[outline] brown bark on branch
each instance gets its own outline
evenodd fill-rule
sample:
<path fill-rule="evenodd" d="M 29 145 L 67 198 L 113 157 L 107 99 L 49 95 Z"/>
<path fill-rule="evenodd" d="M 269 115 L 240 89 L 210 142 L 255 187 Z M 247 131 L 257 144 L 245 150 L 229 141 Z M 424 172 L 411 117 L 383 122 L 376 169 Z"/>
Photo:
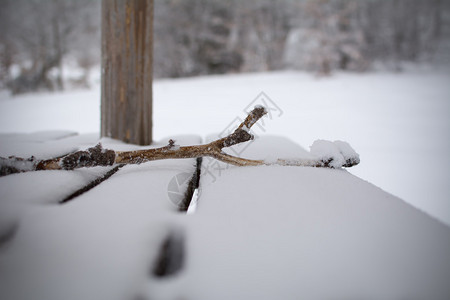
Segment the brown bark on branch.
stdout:
<path fill-rule="evenodd" d="M 35 170 L 71 170 L 82 167 L 105 166 L 110 166 L 116 164 L 138 164 L 150 161 L 166 159 L 176 159 L 206 157 L 211 157 L 226 163 L 238 166 L 247 166 L 270 165 L 320 167 L 333 168 L 332 164 L 333 158 L 319 159 L 279 159 L 275 162 L 266 162 L 263 160 L 255 160 L 236 157 L 223 152 L 223 148 L 249 141 L 255 138 L 248 130 L 262 117 L 267 113 L 265 107 L 257 106 L 252 110 L 244 121 L 239 125 L 235 131 L 226 137 L 219 139 L 207 144 L 181 147 L 177 146 L 173 140 L 169 140 L 169 144 L 163 147 L 143 150 L 129 151 L 115 151 L 102 148 L 101 144 L 83 151 L 79 151 L 62 157 L 35 162 L 29 169 L 25 168 L 20 168 L 13 170 L 15 165 L 13 160 L 20 162 L 26 161 L 20 158 L 11 158 L 7 159 L 1 158 L 1 168 L 7 167 L 8 169 L 4 175 L 20 172 Z M 350 167 L 359 163 L 359 157 L 349 157 L 342 166 L 345 167 Z"/>
<path fill-rule="evenodd" d="M 228 147 L 251 140 L 255 137 L 247 131 L 262 117 L 267 113 L 264 107 L 259 106 L 254 108 L 243 122 L 238 127 L 235 131 L 226 137 L 219 139 L 208 144 L 191 146 L 179 147 L 175 146 L 174 142 L 170 140 L 168 145 L 161 148 L 122 152 L 116 152 L 115 163 L 141 163 L 154 160 L 167 159 L 192 158 L 209 156 L 228 163 L 239 166 L 256 165 L 264 164 L 264 162 L 259 160 L 248 160 L 228 155 L 222 151 L 223 148 Z"/>

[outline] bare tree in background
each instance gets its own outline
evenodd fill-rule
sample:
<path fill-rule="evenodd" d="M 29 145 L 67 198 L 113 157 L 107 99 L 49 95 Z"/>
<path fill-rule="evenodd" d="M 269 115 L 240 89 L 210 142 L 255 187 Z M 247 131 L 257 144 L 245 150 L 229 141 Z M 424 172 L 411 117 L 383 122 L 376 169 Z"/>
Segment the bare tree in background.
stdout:
<path fill-rule="evenodd" d="M 95 11 L 96 0 L 79 0 L 75 1 L 63 0 L 50 0 L 46 1 L 34 0 L 0 0 L 0 17 L 1 21 L 0 34 L 1 79 L 4 85 L 8 86 L 14 94 L 38 90 L 50 90 L 63 89 L 64 85 L 63 60 L 66 55 L 74 49 L 73 45 L 83 43 L 84 49 L 92 48 L 92 44 L 88 44 L 79 39 L 80 28 L 84 27 L 86 17 L 91 11 Z M 74 40 L 78 40 L 75 44 Z"/>
<path fill-rule="evenodd" d="M 349 70 L 361 70 L 365 68 L 367 63 L 364 57 L 365 42 L 364 35 L 361 29 L 357 24 L 358 1 L 350 0 L 336 0 L 332 1 L 328 0 L 309 0 L 297 4 L 298 8 L 301 12 L 301 17 L 296 19 L 296 30 L 294 31 L 296 35 L 290 47 L 291 52 L 290 63 L 299 68 L 310 70 L 322 75 L 329 75 L 334 69 Z"/>
<path fill-rule="evenodd" d="M 240 71 L 243 60 L 239 46 L 231 43 L 235 26 L 235 0 L 207 0 L 185 0 L 181 1 L 173 0 L 155 1 L 155 76 L 176 77 L 210 74 L 220 74 Z"/>
<path fill-rule="evenodd" d="M 325 74 L 338 70 L 364 71 L 374 65 L 400 71 L 405 63 L 419 63 L 450 64 L 450 1 L 444 0 L 264 0 L 154 0 L 155 8 L 154 77 L 177 77 L 240 72 L 271 71 L 285 68 L 304 70 Z M 86 87 L 93 82 L 89 75 L 91 69 L 100 63 L 100 0 L 0 0 L 0 88 L 8 88 L 17 93 L 38 90 L 57 90 L 63 87 Z"/>
<path fill-rule="evenodd" d="M 371 60 L 390 65 L 395 69 L 400 70 L 403 62 L 411 62 L 430 61 L 436 53 L 442 57 L 448 57 L 449 47 L 450 11 L 450 1 L 432 0 L 427 1 L 415 0 L 397 0 L 389 1 L 373 0 L 359 3 L 358 14 L 358 25 L 365 37 L 367 43 L 365 52 L 365 56 Z"/>
<path fill-rule="evenodd" d="M 142 145 L 149 145 L 152 141 L 152 79 L 153 39 L 153 0 L 102 0 L 102 90 L 101 113 L 101 135 L 131 143 Z"/>
<path fill-rule="evenodd" d="M 284 63 L 283 59 L 286 45 L 286 41 L 291 29 L 292 20 L 295 15 L 292 2 L 288 0 L 253 0 L 251 1 L 244 1 L 236 3 L 236 8 L 238 32 L 237 43 L 241 48 L 242 54 L 245 59 L 243 67 L 244 71 L 257 71 L 278 70 L 284 68 Z"/>
<path fill-rule="evenodd" d="M 12 4 L 13 0 L 1 0 L 0 19 L 0 88 L 4 88 L 11 78 L 10 69 L 14 61 L 14 48 L 13 37 L 8 29 L 11 22 L 11 14 L 9 13 L 12 8 Z"/>

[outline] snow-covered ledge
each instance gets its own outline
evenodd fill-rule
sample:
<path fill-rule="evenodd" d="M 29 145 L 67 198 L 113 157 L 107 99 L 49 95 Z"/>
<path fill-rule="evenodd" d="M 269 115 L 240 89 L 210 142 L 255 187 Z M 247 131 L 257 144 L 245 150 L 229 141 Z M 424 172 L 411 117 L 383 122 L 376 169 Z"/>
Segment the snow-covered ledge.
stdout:
<path fill-rule="evenodd" d="M 0 253 L 0 295 L 6 299 L 96 299 L 316 299 L 446 299 L 450 297 L 447 281 L 450 276 L 450 228 L 384 191 L 344 170 L 291 166 L 266 165 L 242 168 L 228 165 L 209 159 L 203 159 L 196 212 L 189 215 L 178 212 L 170 197 L 168 186 L 179 174 L 194 172 L 195 159 L 158 161 L 124 167 L 109 179 L 65 205 L 56 204 L 61 198 L 107 171 L 108 166 L 70 171 L 58 170 L 21 173 L 0 178 L 0 228 L 4 238 Z M 225 150 L 230 154 L 239 153 L 250 159 L 262 159 L 269 162 L 275 157 L 312 159 L 332 155 L 345 162 L 347 143 L 318 141 L 307 151 L 288 139 L 278 136 L 264 136 L 250 143 L 243 152 L 239 144 Z M 53 151 L 92 146 L 98 142 L 95 137 L 69 135 L 56 139 L 42 138 L 39 143 L 52 146 Z M 122 152 L 131 146 L 103 139 L 104 146 Z M 200 143 L 199 137 L 177 138 L 180 145 Z M 36 143 L 23 136 L 19 140 L 21 145 Z M 171 272 L 159 272 L 159 264 Z M 50 155 L 42 149 L 41 156 Z"/>

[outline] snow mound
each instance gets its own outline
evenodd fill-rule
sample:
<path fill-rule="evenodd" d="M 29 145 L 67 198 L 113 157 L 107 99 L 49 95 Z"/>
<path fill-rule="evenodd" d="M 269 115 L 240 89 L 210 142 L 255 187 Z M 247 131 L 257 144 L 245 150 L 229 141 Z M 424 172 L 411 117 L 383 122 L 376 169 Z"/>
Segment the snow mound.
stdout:
<path fill-rule="evenodd" d="M 328 162 L 329 166 L 336 168 L 346 167 L 355 165 L 360 162 L 359 154 L 346 142 L 337 140 L 333 142 L 325 140 L 316 140 L 310 148 L 310 151 L 312 155 L 325 162 Z"/>
<path fill-rule="evenodd" d="M 6 158 L 0 157 L 0 176 L 2 176 L 25 171 L 30 171 L 34 169 L 35 160 L 34 157 L 28 158 L 30 159 L 25 159 L 13 157 Z"/>

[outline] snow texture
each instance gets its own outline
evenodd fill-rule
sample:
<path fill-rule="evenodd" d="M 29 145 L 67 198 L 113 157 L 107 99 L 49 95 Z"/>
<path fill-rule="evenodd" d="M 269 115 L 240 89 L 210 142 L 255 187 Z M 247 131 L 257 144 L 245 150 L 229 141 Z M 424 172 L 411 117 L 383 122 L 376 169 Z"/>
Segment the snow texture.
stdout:
<path fill-rule="evenodd" d="M 147 283 L 146 292 L 149 299 L 338 299 L 447 299 L 450 295 L 450 290 L 447 282 L 450 275 L 450 228 L 438 222 L 401 200 L 343 170 L 300 167 L 263 166 L 242 168 L 231 166 L 210 165 L 208 170 L 202 169 L 199 197 L 195 214 L 190 215 L 185 224 L 188 257 L 185 268 L 181 274 L 157 284 Z M 288 157 L 293 153 L 306 153 L 301 159 L 309 156 L 303 149 L 286 139 L 261 137 L 249 147 L 249 158 L 265 156 L 266 150 L 261 145 L 284 145 L 278 149 L 280 156 Z"/>
<path fill-rule="evenodd" d="M 351 146 L 347 142 L 341 141 L 334 141 L 334 142 L 323 140 L 316 140 L 310 148 L 310 151 L 312 155 L 325 162 L 330 162 L 329 165 L 334 168 L 340 168 L 352 162 L 359 163 L 360 161 L 359 156 Z"/>
<path fill-rule="evenodd" d="M 51 132 L 40 131 L 38 132 L 33 132 L 28 134 L 24 133 L 20 134 L 0 134 L 0 157 L 4 157 L 15 156 L 25 158 L 29 158 L 33 156 L 37 159 L 47 159 L 60 156 L 79 150 L 78 145 L 81 149 L 93 143 L 98 140 L 98 134 L 88 134 L 80 136 L 76 133 L 63 131 L 59 132 L 55 131 Z"/>
<path fill-rule="evenodd" d="M 9 169 L 20 171 L 30 171 L 34 169 L 35 161 L 34 157 L 32 157 L 28 159 L 19 158 L 11 156 L 11 157 L 6 158 L 0 157 L 0 168 L 2 168 L 2 170 Z M 4 174 L 3 173 L 0 175 L 6 175 L 11 173 L 15 173 L 15 171 L 8 171 Z"/>
<path fill-rule="evenodd" d="M 348 141 L 361 156 L 363 162 L 348 171 L 399 197 L 450 225 L 450 155 L 450 117 L 450 72 L 421 67 L 414 69 L 406 69 L 403 73 L 375 72 L 362 74 L 337 73 L 330 77 L 315 78 L 309 74 L 298 72 L 285 72 L 204 77 L 170 80 L 156 80 L 154 84 L 154 138 L 165 142 L 175 134 L 193 133 L 204 136 L 212 132 L 226 131 L 230 126 L 234 130 L 245 117 L 247 112 L 257 105 L 268 106 L 268 114 L 250 130 L 257 136 L 268 134 L 285 136 L 307 149 L 317 139 Z M 31 132 L 56 129 L 83 133 L 94 133 L 95 138 L 81 148 L 86 148 L 97 142 L 100 125 L 100 90 L 98 86 L 91 91 L 68 91 L 61 93 L 44 93 L 12 97 L 0 94 L 0 133 Z M 25 145 L 7 154 L 0 152 L 0 156 L 14 155 L 28 157 L 52 150 L 36 143 L 32 149 Z M 0 150 L 9 146 L 1 137 Z M 262 90 L 269 98 L 255 98 Z"/>
<path fill-rule="evenodd" d="M 184 174 L 192 174 L 196 168 L 194 159 L 158 161 L 125 166 L 108 180 L 64 205 L 56 204 L 65 196 L 106 172 L 111 167 L 98 167 L 67 171 L 38 171 L 0 177 L 0 295 L 2 299 L 22 300 L 209 299 L 432 299 L 449 299 L 450 293 L 447 282 L 450 277 L 450 228 L 433 219 L 401 200 L 343 170 L 297 167 L 265 166 L 240 168 L 204 159 L 196 212 L 188 215 L 180 214 L 170 195 L 170 183 Z M 252 141 L 241 154 L 250 158 L 267 158 L 275 151 L 280 157 L 309 159 L 313 155 L 288 139 L 277 136 L 265 136 Z M 167 237 L 176 236 L 179 242 L 171 252 L 182 255 L 181 269 L 167 277 L 156 277 L 153 271 Z M 128 145 L 109 139 L 100 139 L 105 148 L 119 150 L 134 150 L 148 147 Z M 180 145 L 199 144 L 201 139 L 195 136 L 174 137 Z M 72 137 L 67 137 L 66 145 L 82 148 Z M 345 144 L 337 143 L 345 154 L 351 153 Z M 167 145 L 167 138 L 152 147 Z M 89 140 L 81 135 L 77 141 Z M 234 145 L 229 151 L 239 151 Z M 180 194 L 185 192 L 180 184 Z"/>
<path fill-rule="evenodd" d="M 195 169 L 195 159 L 160 161 L 147 164 L 125 166 L 108 180 L 65 205 L 56 204 L 68 195 L 107 172 L 111 167 L 84 168 L 72 171 L 40 171 L 16 174 L 0 177 L 0 298 L 15 300 L 106 299 L 131 299 L 139 296 L 140 286 L 145 283 L 158 256 L 161 244 L 169 233 L 181 231 L 176 221 L 178 207 L 168 198 L 167 186 L 172 178 L 181 173 L 193 173 Z M 126 149 L 139 149 L 145 147 L 128 145 L 108 139 L 101 139 L 105 148 Z M 178 136 L 177 141 L 182 145 L 200 143 L 200 138 L 193 136 Z M 71 138 L 72 148 L 83 148 L 81 143 L 77 144 Z M 77 141 L 87 141 L 90 137 L 82 137 Z M 153 147 L 165 145 L 166 139 Z M 28 142 L 23 136 L 16 140 Z"/>

